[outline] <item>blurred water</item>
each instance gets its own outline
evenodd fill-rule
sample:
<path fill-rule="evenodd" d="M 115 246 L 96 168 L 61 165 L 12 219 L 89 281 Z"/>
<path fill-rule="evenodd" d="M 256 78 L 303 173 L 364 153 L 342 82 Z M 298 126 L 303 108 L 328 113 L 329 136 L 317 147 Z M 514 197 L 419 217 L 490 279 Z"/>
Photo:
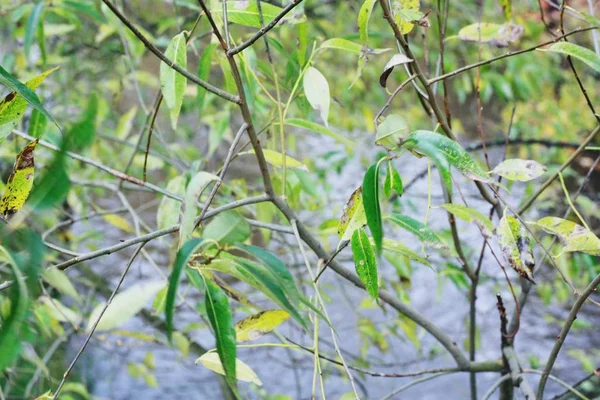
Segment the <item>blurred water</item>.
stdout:
<path fill-rule="evenodd" d="M 95 395 L 113 399 L 161 399 L 187 397 L 212 399 L 221 397 L 215 374 L 193 363 L 195 355 L 182 358 L 177 351 L 158 345 L 146 344 L 130 339 L 118 344 L 108 336 L 105 341 L 94 342 L 89 350 L 83 372 L 93 385 Z M 428 368 L 454 367 L 453 361 L 429 334 L 420 331 L 420 351 L 410 341 L 399 339 L 385 331 L 396 315 L 392 309 L 364 308 L 365 294 L 328 270 L 319 283 L 329 298 L 328 311 L 339 336 L 340 345 L 349 364 L 358 365 L 357 357 L 361 356 L 361 339 L 358 330 L 358 318 L 365 317 L 373 319 L 389 341 L 389 350 L 385 353 L 371 346 L 365 355 L 374 362 L 368 369 L 383 372 L 408 372 Z M 310 353 L 278 348 L 239 349 L 239 358 L 254 369 L 264 384 L 262 389 L 246 384 L 240 384 L 246 398 L 260 398 L 261 393 L 284 394 L 296 399 L 310 399 L 314 359 Z M 466 296 L 449 283 L 440 288 L 436 273 L 424 267 L 416 265 L 409 296 L 413 307 L 439 326 L 464 350 L 466 335 L 465 322 L 468 315 L 468 303 Z M 478 294 L 477 319 L 481 335 L 481 346 L 477 352 L 477 360 L 490 360 L 500 358 L 499 318 L 496 308 L 496 293 L 499 289 L 511 316 L 513 304 L 501 271 L 494 259 L 488 254 L 483 263 L 483 271 L 491 278 L 480 285 Z M 301 212 L 301 219 L 313 227 L 328 218 L 338 218 L 345 202 L 353 190 L 360 185 L 365 168 L 361 160 L 375 160 L 371 138 L 356 133 L 357 152 L 339 175 L 330 167 L 327 179 L 331 186 L 322 209 Z M 550 325 L 544 319 L 544 311 L 549 311 L 534 294 L 523 311 L 520 330 L 516 340 L 516 349 L 523 367 L 529 367 L 528 357 L 535 356 L 544 362 L 560 330 L 560 325 Z M 460 373 L 440 377 L 413 387 L 394 397 L 398 399 L 465 399 L 469 397 L 468 374 Z M 590 329 L 571 333 L 552 372 L 571 384 L 588 375 L 582 369 L 580 362 L 566 355 L 569 348 L 599 348 L 600 336 Z M 353 373 L 362 398 L 378 399 L 415 378 L 379 378 Z M 141 380 L 132 379 L 126 371 L 127 362 L 141 362 L 148 351 L 154 352 L 157 361 L 155 373 L 159 388 L 150 388 Z M 299 158 L 307 154 L 322 167 L 328 164 L 323 154 L 340 148 L 326 137 L 303 137 L 303 154 L 291 154 Z M 338 399 L 350 390 L 350 385 L 341 369 L 323 361 L 327 398 Z M 422 179 L 403 198 L 412 204 L 403 211 L 422 221 L 426 211 L 427 181 Z M 121 273 L 129 253 L 123 252 L 94 260 L 92 267 L 104 276 L 114 279 Z M 405 183 L 426 168 L 426 160 L 405 155 L 395 163 Z M 126 281 L 126 285 L 145 279 L 158 279 L 158 273 L 140 257 Z M 459 221 L 460 237 L 473 248 L 470 258 L 476 262 L 482 239 L 477 231 Z M 487 214 L 489 206 L 477 199 L 475 186 L 455 175 L 470 206 Z M 166 268 L 168 261 L 168 243 L 173 236 L 149 247 L 159 266 Z M 312 346 L 312 337 L 288 323 L 281 332 L 294 340 Z M 408 246 L 420 252 L 420 245 L 410 236 L 396 229 L 388 229 L 385 236 L 400 239 Z M 447 228 L 447 219 L 443 211 L 432 209 L 428 223 L 437 230 Z M 495 373 L 477 374 L 480 397 L 499 376 Z M 322 323 L 320 332 L 322 353 L 334 355 L 330 333 Z M 123 239 L 123 233 L 108 225 L 100 227 L 108 245 Z M 184 310 L 177 313 L 176 321 L 178 328 L 199 320 L 194 312 Z M 210 331 L 192 331 L 192 336 L 207 349 L 215 345 Z M 579 317 L 596 323 L 600 320 L 598 310 L 585 306 Z M 153 332 L 147 325 L 135 318 L 123 329 Z M 379 269 L 388 280 L 397 279 L 393 267 L 384 262 Z M 559 385 L 549 381 L 546 392 L 547 398 L 564 391 Z M 433 205 L 444 204 L 434 174 Z M 557 306 L 549 310 L 561 322 L 568 311 Z M 306 282 L 306 271 L 303 266 L 293 270 L 299 280 Z M 509 197 L 517 201 L 522 195 L 522 188 L 514 186 Z M 296 245 L 292 238 L 286 238 L 285 250 Z M 534 388 L 538 380 L 537 375 L 527 375 Z M 351 252 L 347 248 L 339 258 L 348 260 Z M 501 156 L 500 152 L 491 152 L 492 163 Z M 518 282 L 514 273 L 508 271 L 514 283 Z M 268 336 L 260 340 L 264 342 L 275 341 Z M 433 256 L 432 264 L 442 267 Z M 353 269 L 352 263 L 346 261 L 346 266 Z M 153 212 L 148 212 L 151 225 Z M 74 349 L 81 343 L 74 340 Z M 253 300 L 261 298 L 251 294 Z M 432 351 L 438 355 L 430 357 Z"/>

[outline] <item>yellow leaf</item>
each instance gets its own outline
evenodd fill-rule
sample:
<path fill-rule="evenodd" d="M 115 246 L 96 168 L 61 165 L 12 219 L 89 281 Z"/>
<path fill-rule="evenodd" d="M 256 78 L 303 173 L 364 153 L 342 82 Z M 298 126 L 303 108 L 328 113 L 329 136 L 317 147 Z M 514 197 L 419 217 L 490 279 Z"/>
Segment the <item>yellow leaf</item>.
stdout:
<path fill-rule="evenodd" d="M 281 310 L 268 310 L 248 317 L 236 323 L 236 338 L 238 342 L 243 342 L 257 339 L 270 332 L 290 317 L 288 312 Z"/>
<path fill-rule="evenodd" d="M 408 34 L 413 30 L 414 26 L 413 22 L 401 17 L 400 15 L 407 14 L 410 12 L 418 12 L 420 7 L 420 0 L 403 0 L 399 1 L 394 1 L 394 7 L 396 16 L 396 20 L 401 30 L 402 34 Z"/>
<path fill-rule="evenodd" d="M 34 175 L 34 157 L 33 152 L 38 142 L 37 139 L 26 145 L 24 149 L 20 152 L 16 158 L 13 171 L 8 180 L 0 204 L 0 214 L 5 218 L 19 211 L 23 206 L 30 192 L 33 185 Z"/>
<path fill-rule="evenodd" d="M 267 149 L 263 149 L 263 153 L 267 162 L 277 167 L 283 167 L 283 155 L 279 152 Z M 286 155 L 285 160 L 286 164 L 286 168 L 294 168 L 304 170 L 308 170 L 306 166 L 297 160 L 290 157 Z M 256 154 L 253 150 L 245 152 L 238 154 Z"/>
<path fill-rule="evenodd" d="M 240 360 L 236 358 L 236 378 L 241 381 L 254 383 L 259 386 L 262 386 L 262 382 L 251 368 Z M 206 353 L 196 360 L 196 363 L 200 362 L 207 368 L 219 374 L 224 375 L 224 371 L 219 357 L 216 352 L 209 352 L 211 353 Z"/>
<path fill-rule="evenodd" d="M 132 233 L 133 229 L 129 223 L 126 219 L 118 215 L 114 214 L 108 214 L 103 217 L 108 223 L 123 231 L 128 233 Z"/>

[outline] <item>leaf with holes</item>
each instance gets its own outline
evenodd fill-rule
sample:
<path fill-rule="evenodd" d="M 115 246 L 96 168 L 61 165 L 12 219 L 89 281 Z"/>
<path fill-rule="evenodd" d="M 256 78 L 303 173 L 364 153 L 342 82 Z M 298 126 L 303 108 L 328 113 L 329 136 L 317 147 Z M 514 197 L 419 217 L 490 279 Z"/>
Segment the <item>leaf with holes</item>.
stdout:
<path fill-rule="evenodd" d="M 270 332 L 276 328 L 290 317 L 289 313 L 283 310 L 268 310 L 248 317 L 235 324 L 237 342 L 242 342 L 255 340 Z"/>
<path fill-rule="evenodd" d="M 526 182 L 537 178 L 544 174 L 547 168 L 543 165 L 533 160 L 513 159 L 507 159 L 495 167 L 491 172 L 492 173 L 499 175 L 507 179 Z"/>
<path fill-rule="evenodd" d="M 224 373 L 227 382 L 232 389 L 237 393 L 236 370 L 236 333 L 230 308 L 228 299 L 224 292 L 214 283 L 208 279 L 204 279 L 206 300 L 206 311 L 211 325 L 215 334 L 217 351 Z"/>
<path fill-rule="evenodd" d="M 351 245 L 356 271 L 361 281 L 362 281 L 370 295 L 374 300 L 378 298 L 378 286 L 377 265 L 375 255 L 373 248 L 365 231 L 362 229 L 355 230 L 352 236 Z"/>
<path fill-rule="evenodd" d="M 452 193 L 452 179 L 450 173 L 450 166 L 454 167 L 466 177 L 470 179 L 491 184 L 496 184 L 471 156 L 456 142 L 449 138 L 435 132 L 419 130 L 411 133 L 403 143 L 403 147 L 418 155 L 424 155 L 428 157 L 435 163 L 439 170 L 443 182 L 450 194 Z"/>
<path fill-rule="evenodd" d="M 382 220 L 379 199 L 379 162 L 370 166 L 363 178 L 363 205 L 368 225 L 375 243 L 378 255 L 381 253 L 383 234 Z"/>
<path fill-rule="evenodd" d="M 600 256 L 600 239 L 592 232 L 585 227 L 568 220 L 563 219 L 556 217 L 545 217 L 534 223 L 545 231 L 558 237 L 563 247 L 562 252 L 582 252 L 596 256 Z"/>
<path fill-rule="evenodd" d="M 162 93 L 166 104 L 170 111 L 171 125 L 174 131 L 177 127 L 177 123 L 183 100 L 187 78 L 179 73 L 163 62 L 160 63 L 160 80 Z M 177 65 L 183 69 L 187 69 L 186 32 L 182 32 L 173 38 L 167 47 L 165 55 L 172 63 Z"/>
<path fill-rule="evenodd" d="M 338 235 L 340 238 L 341 242 L 348 240 L 352 237 L 354 231 L 361 228 L 367 224 L 367 221 L 363 204 L 362 191 L 362 187 L 358 187 L 352 194 L 344 207 L 343 213 L 338 223 Z"/>
<path fill-rule="evenodd" d="M 330 104 L 330 92 L 329 85 L 326 79 L 320 71 L 313 67 L 308 67 L 303 78 L 303 85 L 306 98 L 314 110 L 318 112 L 326 126 L 328 126 L 328 119 Z"/>
<path fill-rule="evenodd" d="M 391 215 L 387 218 L 405 230 L 418 237 L 419 239 L 425 246 L 446 251 L 451 252 L 450 248 L 444 243 L 442 241 L 428 226 L 419 221 L 407 216 L 395 213 Z"/>
<path fill-rule="evenodd" d="M 16 158 L 12 173 L 8 180 L 2 197 L 0 200 L 0 216 L 7 217 L 19 211 L 24 205 L 30 193 L 33 186 L 35 168 L 34 161 L 34 150 L 38 142 L 37 139 L 26 145 L 24 149 L 20 152 Z"/>
<path fill-rule="evenodd" d="M 546 51 L 560 53 L 569 56 L 573 57 L 583 62 L 597 72 L 600 72 L 600 57 L 595 52 L 591 50 L 573 43 L 561 41 L 553 44 L 549 48 L 545 49 L 537 49 L 541 51 Z"/>
<path fill-rule="evenodd" d="M 496 231 L 498 238 L 498 242 L 505 258 L 516 272 L 522 277 L 534 283 L 533 278 L 533 271 L 535 263 L 531 247 L 531 240 L 530 236 L 526 230 L 515 217 L 505 215 L 500 221 Z"/>
<path fill-rule="evenodd" d="M 440 206 L 456 217 L 468 222 L 469 223 L 475 223 L 481 229 L 483 233 L 487 238 L 491 237 L 494 229 L 493 225 L 489 218 L 480 212 L 476 210 L 469 207 L 457 204 L 445 204 Z"/>

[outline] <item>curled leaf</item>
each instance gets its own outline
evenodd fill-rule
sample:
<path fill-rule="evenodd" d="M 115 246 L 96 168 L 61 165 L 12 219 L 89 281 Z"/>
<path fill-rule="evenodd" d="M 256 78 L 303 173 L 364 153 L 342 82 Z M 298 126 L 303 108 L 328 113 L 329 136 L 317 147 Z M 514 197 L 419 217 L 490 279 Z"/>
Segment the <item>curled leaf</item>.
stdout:
<path fill-rule="evenodd" d="M 34 177 L 34 150 L 38 142 L 37 139 L 26 145 L 24 149 L 20 152 L 16 158 L 12 173 L 8 180 L 2 197 L 0 200 L 0 215 L 5 218 L 19 211 L 23 206 L 28 197 L 33 185 Z"/>
<path fill-rule="evenodd" d="M 414 61 L 403 54 L 399 53 L 391 57 L 390 61 L 386 64 L 382 73 L 380 76 L 379 81 L 380 85 L 385 88 L 386 86 L 388 77 L 396 66 L 409 63 Z"/>
<path fill-rule="evenodd" d="M 516 218 L 505 215 L 500 221 L 497 228 L 498 242 L 505 258 L 516 272 L 522 277 L 533 283 L 533 271 L 535 264 L 531 247 L 531 241 L 530 236 L 526 230 L 519 222 Z"/>
<path fill-rule="evenodd" d="M 546 170 L 545 166 L 533 160 L 513 159 L 509 159 L 502 162 L 490 172 L 511 180 L 522 181 L 524 182 L 535 179 L 544 174 Z"/>
<path fill-rule="evenodd" d="M 254 383 L 259 386 L 262 386 L 262 382 L 251 368 L 240 360 L 235 359 L 236 379 L 241 381 Z M 204 367 L 222 375 L 226 375 L 218 355 L 218 354 L 211 352 L 203 355 L 196 360 L 196 363 L 201 363 Z"/>
<path fill-rule="evenodd" d="M 401 196 L 403 192 L 403 184 L 400 176 L 390 160 L 388 163 L 386 177 L 384 183 L 384 193 L 385 197 L 390 198 L 392 194 L 392 190 L 394 190 L 398 196 Z"/>
<path fill-rule="evenodd" d="M 244 319 L 235 324 L 236 334 L 236 338 L 238 342 L 242 342 L 255 340 L 270 332 L 290 317 L 289 313 L 283 310 L 267 310 L 251 316 Z"/>

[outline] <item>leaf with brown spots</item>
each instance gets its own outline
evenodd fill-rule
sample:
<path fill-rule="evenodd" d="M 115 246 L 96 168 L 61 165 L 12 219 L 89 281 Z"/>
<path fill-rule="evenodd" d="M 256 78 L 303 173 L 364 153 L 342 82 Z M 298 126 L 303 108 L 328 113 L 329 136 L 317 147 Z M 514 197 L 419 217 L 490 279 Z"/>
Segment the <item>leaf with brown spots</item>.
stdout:
<path fill-rule="evenodd" d="M 505 257 L 511 266 L 519 275 L 533 283 L 533 270 L 535 263 L 531 247 L 531 241 L 530 236 L 526 230 L 515 217 L 505 215 L 500 221 L 496 231 L 498 236 L 498 242 Z"/>
<path fill-rule="evenodd" d="M 34 140 L 26 145 L 24 149 L 17 155 L 12 174 L 8 180 L 2 197 L 0 201 L 0 214 L 5 218 L 19 211 L 23 206 L 28 197 L 33 185 L 34 175 L 34 150 L 39 140 Z"/>
<path fill-rule="evenodd" d="M 235 324 L 237 342 L 241 342 L 255 340 L 270 332 L 290 317 L 289 313 L 283 310 L 267 310 L 246 318 Z"/>

